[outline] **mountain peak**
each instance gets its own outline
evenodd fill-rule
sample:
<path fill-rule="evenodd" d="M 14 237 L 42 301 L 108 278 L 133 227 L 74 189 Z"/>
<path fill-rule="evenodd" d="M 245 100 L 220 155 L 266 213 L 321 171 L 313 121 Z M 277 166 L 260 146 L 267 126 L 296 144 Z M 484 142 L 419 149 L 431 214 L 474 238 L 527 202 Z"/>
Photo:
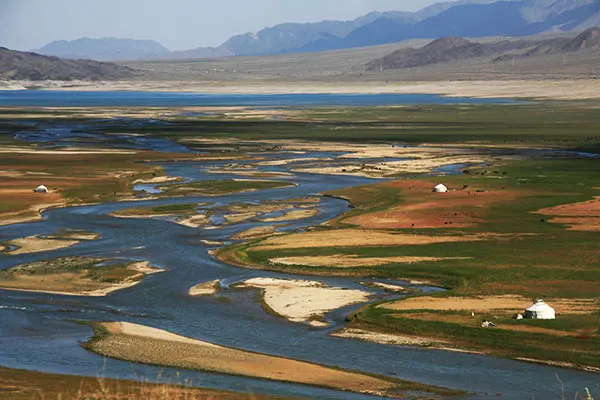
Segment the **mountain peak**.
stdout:
<path fill-rule="evenodd" d="M 584 50 L 588 48 L 600 45 L 600 27 L 595 27 L 586 30 L 574 38 L 564 49 L 566 51 L 573 51 Z"/>
<path fill-rule="evenodd" d="M 459 47 L 464 47 L 473 43 L 463 38 L 451 36 L 450 37 L 446 37 L 435 40 L 426 46 L 425 45 L 425 49 L 438 49 L 442 50 L 451 49 Z"/>

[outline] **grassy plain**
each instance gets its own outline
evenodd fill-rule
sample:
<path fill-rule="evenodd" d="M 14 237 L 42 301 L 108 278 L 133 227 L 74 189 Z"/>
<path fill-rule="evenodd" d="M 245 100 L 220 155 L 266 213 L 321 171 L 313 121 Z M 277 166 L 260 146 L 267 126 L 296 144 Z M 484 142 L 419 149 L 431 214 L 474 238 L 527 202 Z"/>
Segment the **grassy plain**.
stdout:
<path fill-rule="evenodd" d="M 301 274 L 407 279 L 442 286 L 450 290 L 434 295 L 444 305 L 444 298 L 459 297 L 466 303 L 476 299 L 507 295 L 522 299 L 520 307 L 471 309 L 395 309 L 387 304 L 367 306 L 353 315 L 351 327 L 436 340 L 460 348 L 514 358 L 554 362 L 558 365 L 594 369 L 600 368 L 600 250 L 597 243 L 597 229 L 594 199 L 600 195 L 599 158 L 555 158 L 548 153 L 515 153 L 515 158 L 499 160 L 483 167 L 465 167 L 465 173 L 443 177 L 416 177 L 335 191 L 327 194 L 346 199 L 354 206 L 350 212 L 308 232 L 262 239 L 225 248 L 217 254 L 220 259 L 239 266 Z M 598 152 L 600 141 L 593 127 L 600 119 L 600 112 L 592 105 L 548 105 L 546 109 L 536 104 L 523 106 L 464 107 L 430 108 L 421 107 L 413 111 L 414 119 L 421 122 L 422 128 L 409 123 L 403 133 L 374 131 L 372 137 L 357 127 L 364 137 L 379 140 L 395 138 L 398 142 L 433 143 L 440 145 L 518 149 L 556 148 Z M 558 318 L 553 321 L 518 321 L 510 318 L 531 304 L 530 298 L 544 298 L 557 308 Z M 371 114 L 370 119 L 391 120 L 393 114 L 408 117 L 409 107 Z M 569 225 L 555 215 L 567 205 L 581 203 L 585 206 L 566 206 L 571 220 Z M 448 194 L 431 193 L 431 188 L 441 181 L 452 189 Z M 498 328 L 481 328 L 481 321 L 493 320 Z M 589 307 L 577 310 L 568 305 L 574 302 L 585 302 Z M 349 111 L 346 120 L 367 118 Z M 403 258 L 413 262 L 393 262 Z M 314 261 L 320 257 L 327 262 Z"/>

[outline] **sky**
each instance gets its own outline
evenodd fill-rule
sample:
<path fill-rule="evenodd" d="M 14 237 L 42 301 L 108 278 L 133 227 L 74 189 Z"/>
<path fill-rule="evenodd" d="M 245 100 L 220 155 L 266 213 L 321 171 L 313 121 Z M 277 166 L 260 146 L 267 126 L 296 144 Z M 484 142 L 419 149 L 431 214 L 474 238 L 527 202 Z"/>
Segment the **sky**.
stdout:
<path fill-rule="evenodd" d="M 0 0 L 0 46 L 18 50 L 29 50 L 36 49 L 54 40 L 72 40 L 82 37 L 111 37 L 155 40 L 171 50 L 185 50 L 203 46 L 218 46 L 232 35 L 255 31 L 284 22 L 311 22 L 329 19 L 345 20 L 352 19 L 372 11 L 414 11 L 439 1 L 435 0 Z"/>

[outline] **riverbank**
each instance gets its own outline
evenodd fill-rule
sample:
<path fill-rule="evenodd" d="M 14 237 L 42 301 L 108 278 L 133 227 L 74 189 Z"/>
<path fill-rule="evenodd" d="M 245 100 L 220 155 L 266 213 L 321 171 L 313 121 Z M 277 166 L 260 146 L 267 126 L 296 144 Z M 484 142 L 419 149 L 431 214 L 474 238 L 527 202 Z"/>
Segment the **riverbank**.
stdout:
<path fill-rule="evenodd" d="M 320 82 L 244 82 L 186 81 L 127 81 L 105 82 L 36 82 L 36 89 L 83 91 L 145 91 L 199 93 L 245 94 L 373 94 L 382 93 L 405 94 L 434 94 L 455 97 L 492 98 L 528 98 L 562 100 L 596 99 L 600 97 L 600 81 L 593 79 L 581 79 L 579 80 L 557 80 L 553 81 L 531 80 L 511 80 L 497 81 L 491 80 L 412 82 L 340 82 L 336 84 Z M 30 82 L 16 82 L 16 88 L 29 86 Z"/>

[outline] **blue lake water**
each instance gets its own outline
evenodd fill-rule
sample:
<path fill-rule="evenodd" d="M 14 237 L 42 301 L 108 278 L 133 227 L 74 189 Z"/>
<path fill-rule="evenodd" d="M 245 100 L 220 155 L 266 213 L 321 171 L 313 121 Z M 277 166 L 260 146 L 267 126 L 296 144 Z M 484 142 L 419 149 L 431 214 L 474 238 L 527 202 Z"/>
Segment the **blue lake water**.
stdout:
<path fill-rule="evenodd" d="M 95 91 L 90 92 L 78 91 L 25 90 L 0 92 L 0 106 L 46 106 L 61 107 L 138 106 L 161 107 L 210 106 L 237 106 L 280 107 L 284 105 L 288 107 L 301 106 L 371 106 L 435 104 L 509 104 L 517 101 L 509 99 L 481 99 L 454 97 L 444 97 L 436 95 L 422 94 L 211 94 L 189 93 L 141 92 Z"/>

